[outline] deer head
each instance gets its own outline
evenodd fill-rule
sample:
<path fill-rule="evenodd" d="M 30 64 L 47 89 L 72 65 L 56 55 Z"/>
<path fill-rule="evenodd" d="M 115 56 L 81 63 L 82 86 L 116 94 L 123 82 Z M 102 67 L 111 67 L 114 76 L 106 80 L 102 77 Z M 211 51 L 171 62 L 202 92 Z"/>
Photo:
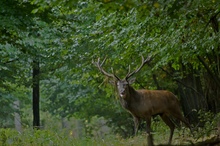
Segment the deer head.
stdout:
<path fill-rule="evenodd" d="M 110 73 L 106 72 L 102 67 L 105 61 L 106 61 L 106 57 L 100 64 L 100 59 L 99 57 L 97 62 L 92 61 L 94 62 L 93 63 L 102 73 L 108 77 L 112 78 L 117 81 L 116 82 L 116 83 L 119 95 L 122 97 L 126 97 L 126 96 L 129 91 L 130 84 L 134 83 L 135 79 L 136 78 L 131 78 L 132 76 L 141 70 L 141 69 L 145 64 L 150 62 L 151 61 L 151 57 L 148 56 L 147 59 L 144 59 L 143 55 L 142 58 L 142 62 L 140 66 L 135 70 L 132 72 L 130 72 L 130 66 L 129 64 L 129 69 L 127 74 L 124 79 L 120 79 L 114 72 Z"/>

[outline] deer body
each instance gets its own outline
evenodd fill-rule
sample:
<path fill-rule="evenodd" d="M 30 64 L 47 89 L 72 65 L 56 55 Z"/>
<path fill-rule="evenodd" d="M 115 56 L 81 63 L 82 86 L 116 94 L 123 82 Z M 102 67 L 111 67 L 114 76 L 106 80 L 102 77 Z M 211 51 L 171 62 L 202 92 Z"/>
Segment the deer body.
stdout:
<path fill-rule="evenodd" d="M 190 126 L 183 116 L 182 116 L 178 100 L 174 94 L 168 91 L 164 90 L 145 90 L 147 89 L 136 90 L 131 86 L 130 85 L 130 81 L 120 80 L 117 82 L 117 86 L 120 97 L 120 102 L 123 107 L 131 113 L 134 119 L 135 129 L 135 136 L 137 133 L 139 124 L 141 119 L 145 120 L 147 124 L 146 130 L 149 135 L 148 136 L 148 145 L 153 145 L 153 140 L 151 134 L 150 136 L 151 128 L 150 130 L 151 121 L 151 117 L 156 115 L 160 115 L 163 121 L 168 125 L 170 129 L 170 133 L 169 144 L 171 143 L 175 127 L 174 123 L 170 120 L 170 117 L 173 117 L 180 121 L 184 122 L 189 128 Z"/>
<path fill-rule="evenodd" d="M 142 63 L 139 68 L 134 71 L 130 74 L 130 68 L 129 66 L 129 71 L 125 78 L 121 79 L 114 74 L 107 73 L 102 67 L 103 63 L 104 65 L 105 59 L 100 65 L 100 61 L 98 58 L 98 62 L 93 62 L 99 69 L 103 74 L 107 76 L 115 79 L 118 91 L 120 102 L 123 107 L 133 116 L 134 120 L 135 134 L 137 133 L 139 124 L 141 119 L 145 120 L 146 122 L 146 131 L 148 135 L 147 137 L 148 143 L 149 146 L 153 146 L 153 138 L 152 138 L 150 126 L 151 126 L 151 120 L 152 116 L 159 115 L 166 124 L 167 125 L 168 125 L 170 129 L 170 133 L 169 144 L 171 143 L 173 134 L 175 127 L 174 123 L 172 122 L 171 117 L 183 122 L 184 123 L 190 128 L 190 126 L 181 113 L 179 102 L 178 100 L 173 93 L 170 92 L 165 90 L 148 90 L 144 89 L 138 90 L 136 90 L 130 85 L 135 81 L 134 78 L 129 79 L 131 78 L 130 77 L 139 71 L 144 65 L 150 61 L 150 57 L 145 60 L 142 56 Z"/>
<path fill-rule="evenodd" d="M 120 99 L 122 106 L 135 116 L 138 117 L 142 118 L 155 115 L 159 115 L 163 113 L 169 114 L 172 110 L 176 110 L 176 109 L 179 105 L 179 103 L 177 99 L 171 92 L 163 90 L 147 90 L 141 89 L 143 90 L 138 90 L 132 89 L 132 92 L 134 93 L 131 93 L 125 97 L 124 98 L 120 97 Z M 163 103 L 161 106 L 161 102 Z"/>

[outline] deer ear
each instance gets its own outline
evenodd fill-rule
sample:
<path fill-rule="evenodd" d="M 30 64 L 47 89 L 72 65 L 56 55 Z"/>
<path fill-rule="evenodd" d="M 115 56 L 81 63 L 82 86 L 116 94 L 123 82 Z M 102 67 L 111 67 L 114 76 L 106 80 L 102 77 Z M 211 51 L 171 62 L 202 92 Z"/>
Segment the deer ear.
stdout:
<path fill-rule="evenodd" d="M 128 80 L 129 85 L 130 84 L 133 84 L 135 82 L 136 78 L 135 77 Z"/>

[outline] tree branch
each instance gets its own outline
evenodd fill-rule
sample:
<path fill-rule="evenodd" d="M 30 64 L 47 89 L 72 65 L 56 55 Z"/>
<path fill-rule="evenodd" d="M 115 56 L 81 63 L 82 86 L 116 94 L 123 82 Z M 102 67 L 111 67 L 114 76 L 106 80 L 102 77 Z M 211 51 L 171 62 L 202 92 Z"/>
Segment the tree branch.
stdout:
<path fill-rule="evenodd" d="M 171 76 L 173 80 L 179 83 L 188 88 L 192 90 L 198 94 L 202 96 L 204 96 L 200 93 L 194 88 L 190 86 L 189 86 L 177 79 L 173 79 L 173 75 L 161 67 L 159 67 L 159 68 L 170 76 Z"/>
<path fill-rule="evenodd" d="M 15 59 L 4 62 L 2 63 L 5 64 L 6 64 L 14 62 L 19 60 L 19 58 L 15 58 Z"/>

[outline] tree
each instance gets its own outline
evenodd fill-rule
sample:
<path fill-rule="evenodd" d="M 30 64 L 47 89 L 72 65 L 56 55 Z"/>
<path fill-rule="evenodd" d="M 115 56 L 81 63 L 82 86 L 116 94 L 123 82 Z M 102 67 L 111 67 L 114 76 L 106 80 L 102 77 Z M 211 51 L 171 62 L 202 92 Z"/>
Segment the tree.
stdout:
<path fill-rule="evenodd" d="M 65 7 L 71 5 L 73 1 L 67 3 L 58 0 L 50 3 L 52 7 L 56 7 L 57 3 L 62 7 L 62 14 L 67 14 L 75 17 L 77 21 L 73 21 L 78 30 L 74 35 L 69 35 L 72 40 L 77 40 L 77 46 L 74 53 L 77 56 L 75 62 L 79 64 L 70 65 L 71 67 L 80 66 L 73 69 L 73 74 L 76 70 L 78 74 L 75 80 L 83 84 L 87 84 L 86 87 L 88 87 L 88 79 L 96 73 L 90 63 L 93 58 L 108 56 L 110 64 L 116 68 L 122 69 L 116 70 L 117 74 L 124 74 L 127 68 L 128 64 L 132 59 L 131 67 L 135 68 L 138 63 L 137 57 L 141 54 L 151 54 L 154 58 L 147 72 L 140 73 L 138 80 L 141 81 L 138 86 L 146 86 L 146 81 L 150 81 L 147 88 L 153 89 L 157 88 L 173 90 L 180 97 L 184 112 L 191 122 L 197 122 L 197 115 L 193 111 L 200 110 L 211 110 L 216 113 L 217 105 L 213 106 L 210 102 L 210 96 L 215 95 L 212 93 L 206 94 L 206 91 L 212 92 L 210 86 L 206 84 L 208 79 L 215 79 L 215 83 L 218 84 L 217 74 L 213 71 L 218 69 L 218 64 L 216 59 L 211 59 L 214 54 L 219 54 L 218 47 L 218 37 L 215 33 L 217 29 L 213 32 L 213 26 L 216 28 L 216 18 L 219 17 L 218 7 L 219 1 L 208 2 L 203 0 L 199 1 L 156 1 L 148 1 L 144 2 L 140 1 L 97 1 L 89 2 L 75 1 L 73 7 Z M 209 24 L 214 15 L 214 26 Z M 46 5 L 41 3 L 39 8 L 48 9 L 41 5 Z M 212 98 L 211 100 L 215 99 L 215 103 L 218 103 L 217 98 Z M 211 67 L 206 64 L 215 64 Z M 97 84 L 91 81 L 92 86 Z M 100 78 L 99 73 L 95 79 Z M 208 72 L 209 76 L 203 76 Z M 213 88 L 218 86 L 213 84 Z"/>
<path fill-rule="evenodd" d="M 1 48 L 3 61 L 1 67 L 4 71 L 2 73 L 5 78 L 1 84 L 2 88 L 7 90 L 10 88 L 10 82 L 16 80 L 16 85 L 20 86 L 25 85 L 28 89 L 31 85 L 33 88 L 33 112 L 34 116 L 33 122 L 33 126 L 39 128 L 40 124 L 39 109 L 39 82 L 45 72 L 50 72 L 61 66 L 62 60 L 60 61 L 54 56 L 50 57 L 51 52 L 59 54 L 63 51 L 53 47 L 60 47 L 63 43 L 56 36 L 62 32 L 57 29 L 52 28 L 52 22 L 49 18 L 49 13 L 45 12 L 40 15 L 34 15 L 32 12 L 35 6 L 29 2 L 17 0 L 12 0 L 10 1 L 1 1 L 2 8 L 0 17 L 2 18 L 1 37 Z M 29 73 L 32 67 L 33 73 L 32 81 L 31 82 Z M 42 71 L 40 75 L 40 73 L 40 66 Z M 8 68 L 9 65 L 13 67 Z M 9 86 L 3 86 L 8 84 Z M 52 60 L 55 62 L 50 62 Z M 44 65 L 47 64 L 47 66 Z"/>
<path fill-rule="evenodd" d="M 9 95 L 4 89 L 14 89 L 13 85 L 23 85 L 27 90 L 31 87 L 35 87 L 40 89 L 42 104 L 43 109 L 48 105 L 51 105 L 49 111 L 56 115 L 58 112 L 61 117 L 72 116 L 91 118 L 92 115 L 99 115 L 108 118 L 116 119 L 121 110 L 114 104 L 109 105 L 111 101 L 115 101 L 110 97 L 114 96 L 112 87 L 107 85 L 108 79 L 102 77 L 95 67 L 91 63 L 92 59 L 108 57 L 105 69 L 116 68 L 115 72 L 121 76 L 127 73 L 129 63 L 134 70 L 139 63 L 139 56 L 142 55 L 146 56 L 151 55 L 153 59 L 149 66 L 137 75 L 137 81 L 136 88 L 159 89 L 167 89 L 176 93 L 180 99 L 185 115 L 193 124 L 198 122 L 196 110 L 209 110 L 215 113 L 219 112 L 219 52 L 219 2 L 202 0 L 198 1 L 164 1 L 160 0 L 156 1 L 135 1 L 131 0 L 121 1 L 83 1 L 79 0 L 65 1 L 57 0 L 49 1 L 31 0 L 33 1 L 14 0 L 6 1 L 4 0 L 0 2 L 1 6 L 2 4 L 0 17 L 1 51 L 0 55 L 2 59 L 0 63 L 1 75 L 2 80 L 0 82 L 1 92 L 1 96 Z M 115 120 L 112 124 L 119 125 L 120 120 Z M 96 110 L 100 108 L 112 114 L 106 114 L 101 110 Z M 30 74 L 32 69 L 34 72 L 34 78 Z M 95 104 L 89 104 L 95 100 Z M 8 98 L 7 101 L 13 100 Z M 38 94 L 34 94 L 38 98 Z"/>

